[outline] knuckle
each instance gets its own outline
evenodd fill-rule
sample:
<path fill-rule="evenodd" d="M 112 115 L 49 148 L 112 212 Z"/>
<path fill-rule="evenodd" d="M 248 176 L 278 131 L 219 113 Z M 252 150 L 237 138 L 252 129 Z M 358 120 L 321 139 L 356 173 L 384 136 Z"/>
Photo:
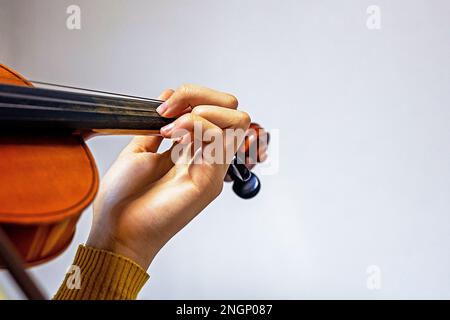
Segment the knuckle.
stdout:
<path fill-rule="evenodd" d="M 193 121 L 194 119 L 193 120 L 194 115 L 190 113 L 188 113 L 181 116 L 177 119 L 178 124 L 180 125 L 184 125 L 189 123 Z"/>
<path fill-rule="evenodd" d="M 176 127 L 177 132 L 180 130 L 190 130 L 191 124 L 192 122 L 191 117 L 189 114 L 185 114 L 181 116 L 175 121 L 176 125 L 175 129 Z"/>
<path fill-rule="evenodd" d="M 212 184 L 210 190 L 212 198 L 214 199 L 220 195 L 222 193 L 223 189 L 223 181 L 219 181 L 217 182 Z"/>
<path fill-rule="evenodd" d="M 206 174 L 196 179 L 192 179 L 193 188 L 197 191 L 199 195 L 205 196 L 212 201 L 213 200 L 220 195 L 223 190 L 223 179 L 218 179 L 216 175 L 212 174 L 212 175 Z"/>
<path fill-rule="evenodd" d="M 250 125 L 251 121 L 251 117 L 250 116 L 247 112 L 243 112 L 241 111 L 239 116 L 240 120 L 239 120 L 241 127 L 247 129 Z"/>
<path fill-rule="evenodd" d="M 188 83 L 185 83 L 181 85 L 177 90 L 178 91 L 183 95 L 186 96 L 192 95 L 192 94 L 194 90 L 194 86 L 193 85 Z"/>
<path fill-rule="evenodd" d="M 218 180 L 214 181 L 210 181 L 207 185 L 202 188 L 201 189 L 208 194 L 209 198 L 214 199 L 220 195 L 223 190 L 223 181 L 219 181 Z"/>
<path fill-rule="evenodd" d="M 177 122 L 177 126 L 178 128 L 182 128 L 191 131 L 196 129 L 193 129 L 197 126 L 202 126 L 203 120 L 202 122 L 202 117 L 199 116 L 195 114 L 189 113 L 188 113 L 181 116 L 176 120 Z"/>
<path fill-rule="evenodd" d="M 190 121 L 193 121 L 198 119 L 198 116 L 192 113 L 188 113 L 184 116 Z"/>
<path fill-rule="evenodd" d="M 201 106 L 197 106 L 194 108 L 193 109 L 191 113 L 197 116 L 201 116 L 207 113 L 207 107 L 205 106 L 199 105 Z"/>
<path fill-rule="evenodd" d="M 235 108 L 237 108 L 239 103 L 237 97 L 231 94 L 227 94 L 228 103 L 227 103 L 230 107 Z"/>
<path fill-rule="evenodd" d="M 202 121 L 202 117 L 196 114 L 194 114 L 190 113 L 190 121 L 193 123 L 201 123 Z"/>

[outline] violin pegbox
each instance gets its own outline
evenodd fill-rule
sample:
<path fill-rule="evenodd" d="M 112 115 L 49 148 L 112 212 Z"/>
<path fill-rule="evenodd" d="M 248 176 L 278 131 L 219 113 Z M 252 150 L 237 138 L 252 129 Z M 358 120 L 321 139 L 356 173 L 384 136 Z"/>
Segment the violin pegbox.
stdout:
<path fill-rule="evenodd" d="M 256 196 L 259 192 L 261 188 L 261 183 L 259 179 L 251 170 L 256 164 L 264 161 L 267 157 L 267 150 L 270 137 L 268 132 L 257 123 L 251 123 L 246 133 L 245 139 L 229 167 L 227 174 L 226 181 L 233 181 L 233 184 L 232 188 L 236 195 L 243 199 L 250 199 Z"/>

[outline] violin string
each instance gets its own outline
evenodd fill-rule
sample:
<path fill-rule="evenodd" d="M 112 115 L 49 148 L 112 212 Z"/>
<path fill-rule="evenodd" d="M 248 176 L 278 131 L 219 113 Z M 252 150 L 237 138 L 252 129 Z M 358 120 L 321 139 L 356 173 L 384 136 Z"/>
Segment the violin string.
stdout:
<path fill-rule="evenodd" d="M 35 97 L 31 97 L 32 100 L 40 102 L 51 102 L 58 103 L 62 105 L 69 105 L 69 108 L 66 108 L 63 110 L 68 111 L 72 110 L 74 111 L 95 112 L 99 112 L 99 110 L 95 110 L 94 108 L 102 107 L 108 111 L 108 109 L 115 110 L 123 110 L 135 112 L 140 115 L 154 115 L 155 110 L 148 109 L 132 108 L 124 106 L 113 106 L 105 104 L 97 103 L 88 103 L 90 102 L 63 99 L 44 97 Z M 21 94 L 13 93 L 1 93 L 1 95 L 5 97 L 9 97 L 19 99 L 30 99 L 30 96 Z M 60 108 L 44 106 L 35 105 L 34 107 L 43 110 L 61 110 Z M 92 109 L 70 108 L 70 103 L 75 103 L 81 106 L 93 107 Z M 23 109 L 26 105 L 15 104 Z"/>
<path fill-rule="evenodd" d="M 75 103 L 88 106 L 97 107 L 99 106 L 116 110 L 122 110 L 138 112 L 142 112 L 145 114 L 152 114 L 156 110 L 148 109 L 149 106 L 145 104 L 147 102 L 159 104 L 163 102 L 163 101 L 155 99 L 145 98 L 139 99 L 139 97 L 122 94 L 117 94 L 104 91 L 94 90 L 60 85 L 52 84 L 56 86 L 74 89 L 113 95 L 118 95 L 126 97 L 134 97 L 134 99 L 120 100 L 115 101 L 114 97 L 103 95 L 92 95 L 87 97 L 98 99 L 104 99 L 104 101 L 88 102 L 81 100 L 76 100 L 81 98 L 73 96 L 81 93 L 74 93 L 68 92 L 66 93 L 72 94 L 72 99 L 63 98 L 65 99 L 59 99 L 55 97 L 48 97 L 28 95 L 23 95 L 19 93 L 0 93 L 0 95 L 13 97 L 16 98 L 30 98 L 35 99 L 38 101 L 43 101 L 58 102 L 62 104 Z M 140 105 L 142 108 L 138 108 L 125 105 L 113 105 L 118 103 L 123 103 L 127 104 Z M 29 88 L 32 89 L 43 89 L 41 88 Z M 57 92 L 65 92 L 67 91 L 54 91 Z M 37 84 L 37 81 L 33 82 Z M 48 90 L 47 88 L 42 90 Z M 109 100 L 110 104 L 107 103 Z M 46 84 L 53 85 L 48 83 Z"/>
<path fill-rule="evenodd" d="M 47 82 L 32 80 L 27 80 L 30 82 L 36 84 L 44 85 L 49 86 L 58 87 L 83 91 L 111 95 L 124 97 L 142 100 L 156 102 L 164 102 L 161 100 L 155 99 L 138 96 L 119 93 L 112 92 L 85 88 L 66 85 L 56 84 Z"/>
<path fill-rule="evenodd" d="M 119 102 L 132 103 L 136 104 L 140 102 L 152 102 L 160 104 L 165 102 L 161 100 L 132 95 L 130 95 L 105 91 L 90 89 L 79 87 L 65 85 L 55 84 L 53 83 L 34 80 L 27 80 L 32 83 L 37 84 L 48 86 L 59 87 L 63 88 L 96 93 L 101 94 L 101 95 L 92 96 L 90 97 L 95 98 L 110 99 L 111 102 L 116 103 L 112 96 L 118 96 L 122 97 L 129 98 L 128 100 L 124 100 Z M 134 111 L 140 111 L 145 112 L 152 111 L 146 109 L 130 107 L 126 106 L 119 106 L 109 105 L 107 106 L 113 109 L 120 109 Z M 8 78 L 0 76 L 0 79 L 8 79 Z M 71 100 L 75 102 L 79 103 L 83 101 Z M 63 90 L 59 92 L 64 92 Z"/>
<path fill-rule="evenodd" d="M 64 111 L 67 112 L 76 112 L 79 114 L 96 114 L 96 115 L 100 114 L 109 115 L 117 117 L 117 116 L 130 117 L 149 117 L 153 114 L 134 114 L 130 113 L 122 114 L 118 114 L 110 112 L 107 110 L 97 110 L 83 109 L 69 108 L 65 108 Z M 51 111 L 62 111 L 61 108 L 45 106 L 30 105 L 16 104 L 16 107 L 18 107 L 18 110 L 30 110 Z M 4 108 L 8 108 L 10 104 L 5 104 L 0 101 L 0 107 Z"/>

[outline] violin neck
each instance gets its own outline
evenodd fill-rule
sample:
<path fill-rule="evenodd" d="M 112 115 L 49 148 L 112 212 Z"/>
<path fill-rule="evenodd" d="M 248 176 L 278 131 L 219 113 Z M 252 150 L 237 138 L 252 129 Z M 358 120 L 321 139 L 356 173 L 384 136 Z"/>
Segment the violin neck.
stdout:
<path fill-rule="evenodd" d="M 161 127 L 171 122 L 171 119 L 163 118 L 155 110 L 163 102 L 158 100 L 131 99 L 112 96 L 95 95 L 38 88 L 6 85 L 0 85 L 0 126 L 4 129 L 35 130 L 39 129 L 46 130 L 57 130 L 90 131 L 108 134 L 141 134 L 158 133 Z"/>

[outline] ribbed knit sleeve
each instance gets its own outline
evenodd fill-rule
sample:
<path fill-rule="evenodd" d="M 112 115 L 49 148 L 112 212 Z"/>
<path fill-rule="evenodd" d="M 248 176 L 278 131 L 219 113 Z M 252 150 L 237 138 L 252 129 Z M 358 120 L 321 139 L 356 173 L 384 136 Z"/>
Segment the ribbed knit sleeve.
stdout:
<path fill-rule="evenodd" d="M 150 276 L 139 265 L 127 258 L 110 252 L 80 245 L 75 256 L 73 264 L 69 269 L 62 284 L 53 299 L 58 300 L 95 300 L 99 299 L 114 300 L 127 300 L 136 299 L 139 292 Z"/>

